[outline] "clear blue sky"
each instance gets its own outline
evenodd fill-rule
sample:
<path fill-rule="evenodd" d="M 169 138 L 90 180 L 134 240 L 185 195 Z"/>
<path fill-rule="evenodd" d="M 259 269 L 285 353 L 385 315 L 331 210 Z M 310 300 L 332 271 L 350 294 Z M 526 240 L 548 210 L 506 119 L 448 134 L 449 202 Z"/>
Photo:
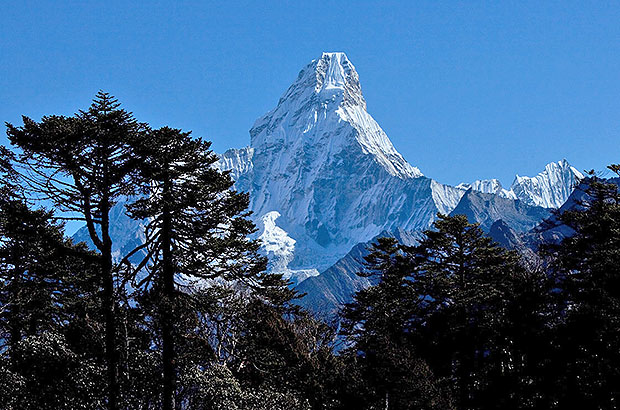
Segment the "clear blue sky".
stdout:
<path fill-rule="evenodd" d="M 580 169 L 602 169 L 611 162 L 620 162 L 620 3 L 597 1 L 412 2 L 368 1 L 213 2 L 41 1 L 4 1 L 0 21 L 0 120 L 19 123 L 22 113 L 37 119 L 44 114 L 69 114 L 86 107 L 99 88 L 113 93 L 140 121 L 183 128 L 213 141 L 216 152 L 249 144 L 248 131 L 256 118 L 275 106 L 279 98 L 303 66 L 325 51 L 345 51 L 358 70 L 369 110 L 408 161 L 430 177 L 451 184 L 496 176 L 507 186 L 516 172 L 526 176 L 539 172 L 546 163 L 564 157 Z M 3 131 L 0 142 L 7 142 Z"/>

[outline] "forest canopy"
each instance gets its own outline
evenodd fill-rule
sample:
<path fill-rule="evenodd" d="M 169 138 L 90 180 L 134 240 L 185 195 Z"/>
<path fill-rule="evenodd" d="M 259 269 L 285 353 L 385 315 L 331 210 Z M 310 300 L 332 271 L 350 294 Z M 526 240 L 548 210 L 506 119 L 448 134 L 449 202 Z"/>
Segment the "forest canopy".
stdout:
<path fill-rule="evenodd" d="M 359 275 L 372 278 L 374 285 L 361 290 L 333 316 L 325 317 L 299 307 L 302 297 L 282 275 L 269 273 L 248 208 L 249 194 L 236 191 L 231 176 L 214 166 L 218 158 L 206 141 L 182 130 L 166 127 L 155 129 L 135 119 L 113 96 L 100 91 L 88 108 L 71 116 L 49 115 L 38 121 L 23 117 L 23 125 L 6 124 L 10 147 L 0 147 L 0 403 L 7 409 L 451 409 L 615 409 L 620 399 L 620 196 L 617 185 L 591 174 L 577 187 L 584 192 L 575 206 L 554 213 L 553 223 L 566 227 L 572 234 L 558 241 L 539 241 L 534 247 L 509 249 L 502 247 L 463 215 L 440 215 L 413 247 L 388 237 L 374 239 Z M 113 211 L 119 209 L 142 226 L 141 242 L 117 252 L 113 232 Z M 65 235 L 64 220 L 79 220 L 87 228 L 89 243 L 76 243 Z M 620 165 L 610 165 L 610 170 L 620 175 Z"/>

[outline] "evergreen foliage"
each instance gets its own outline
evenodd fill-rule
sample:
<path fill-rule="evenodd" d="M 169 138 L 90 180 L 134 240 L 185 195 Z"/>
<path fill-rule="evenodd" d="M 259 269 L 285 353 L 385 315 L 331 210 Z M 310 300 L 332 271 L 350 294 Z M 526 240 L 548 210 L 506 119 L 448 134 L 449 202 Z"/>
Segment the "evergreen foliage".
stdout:
<path fill-rule="evenodd" d="M 562 360 L 558 360 L 556 371 L 560 382 L 558 388 L 561 393 L 557 400 L 560 407 L 574 405 L 583 408 L 593 408 L 608 409 L 617 408 L 620 397 L 620 292 L 620 195 L 617 185 L 608 183 L 591 175 L 582 201 L 577 209 L 567 211 L 558 215 L 559 220 L 574 230 L 576 234 L 567 238 L 559 245 L 546 248 L 553 258 L 552 270 L 559 279 L 559 289 L 563 311 L 557 333 L 557 342 Z M 613 165 L 609 168 L 617 173 L 620 169 L 619 165 Z"/>
<path fill-rule="evenodd" d="M 620 398 L 620 199 L 619 187 L 591 175 L 585 182 L 583 199 L 576 207 L 556 213 L 555 219 L 575 232 L 560 243 L 546 245 L 538 252 L 519 253 L 501 248 L 464 217 L 439 215 L 432 229 L 425 231 L 417 246 L 405 246 L 393 238 L 378 238 L 370 250 L 362 276 L 373 276 L 375 285 L 359 291 L 333 324 L 297 306 L 300 296 L 281 275 L 267 274 L 250 217 L 247 194 L 236 192 L 230 174 L 218 171 L 209 143 L 167 126 L 156 130 L 138 122 L 110 94 L 99 92 L 90 108 L 71 117 L 45 116 L 39 123 L 25 117 L 23 126 L 6 125 L 13 148 L 0 147 L 0 404 L 7 409 L 76 409 L 109 408 L 144 409 L 332 410 L 341 409 L 616 409 Z M 110 230 L 111 208 L 122 202 L 128 216 L 144 223 L 144 242 L 136 248 L 115 255 Z M 64 235 L 63 219 L 84 221 L 93 245 L 75 244 Z M 620 165 L 611 165 L 609 169 L 620 174 Z"/>
<path fill-rule="evenodd" d="M 108 377 L 108 405 L 110 409 L 118 409 L 120 397 L 120 354 L 117 341 L 118 331 L 115 313 L 117 306 L 116 286 L 117 272 L 114 266 L 110 228 L 110 211 L 120 198 L 132 193 L 134 186 L 132 179 L 137 163 L 131 147 L 143 138 L 146 126 L 137 123 L 131 114 L 120 107 L 120 103 L 107 93 L 99 92 L 89 109 L 71 117 L 57 116 L 46 116 L 38 123 L 27 117 L 23 117 L 23 125 L 19 128 L 7 123 L 7 134 L 12 144 L 20 149 L 21 153 L 17 159 L 18 169 L 24 188 L 38 199 L 51 201 L 59 211 L 70 213 L 69 219 L 81 220 L 86 224 L 91 240 L 101 255 L 100 264 L 102 287 L 102 310 L 105 318 L 106 354 Z"/>

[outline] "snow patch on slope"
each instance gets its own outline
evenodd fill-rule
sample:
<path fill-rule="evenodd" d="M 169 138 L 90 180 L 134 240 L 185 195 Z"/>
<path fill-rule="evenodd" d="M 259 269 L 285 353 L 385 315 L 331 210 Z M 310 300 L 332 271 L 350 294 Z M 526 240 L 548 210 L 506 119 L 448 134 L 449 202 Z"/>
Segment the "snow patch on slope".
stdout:
<path fill-rule="evenodd" d="M 311 269 L 293 270 L 288 268 L 289 263 L 293 260 L 296 241 L 288 235 L 288 233 L 276 225 L 276 220 L 280 217 L 280 213 L 276 211 L 271 211 L 262 216 L 258 225 L 262 232 L 258 238 L 262 243 L 262 249 L 268 258 L 269 262 L 269 270 L 274 273 L 279 273 L 294 283 L 298 283 L 306 279 L 311 276 L 315 276 L 319 274 L 316 269 Z"/>

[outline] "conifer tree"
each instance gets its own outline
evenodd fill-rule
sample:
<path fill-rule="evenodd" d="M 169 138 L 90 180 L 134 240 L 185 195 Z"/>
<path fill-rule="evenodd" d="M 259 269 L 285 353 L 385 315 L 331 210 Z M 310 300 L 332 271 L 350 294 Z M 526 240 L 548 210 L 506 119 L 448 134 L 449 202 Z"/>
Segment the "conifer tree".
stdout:
<path fill-rule="evenodd" d="M 485 235 L 477 224 L 470 224 L 464 215 L 446 216 L 439 214 L 433 230 L 424 231 L 425 236 L 416 250 L 420 263 L 419 273 L 416 279 L 427 298 L 428 320 L 425 330 L 425 339 L 432 344 L 432 353 L 427 359 L 439 375 L 453 379 L 458 406 L 470 407 L 480 386 L 479 379 L 483 363 L 487 360 L 486 355 L 492 348 L 490 344 L 497 321 L 494 313 L 498 312 L 503 296 L 502 283 L 518 265 L 518 255 L 501 248 Z"/>
<path fill-rule="evenodd" d="M 12 191 L 12 195 L 0 197 L 0 329 L 2 340 L 8 343 L 3 350 L 5 368 L 21 381 L 22 397 L 18 408 L 64 408 L 76 406 L 76 401 L 87 407 L 100 405 L 101 392 L 100 383 L 93 383 L 98 374 L 99 365 L 96 356 L 79 354 L 79 344 L 70 344 L 64 334 L 75 324 L 84 318 L 84 307 L 90 303 L 100 289 L 96 268 L 98 264 L 98 256 L 83 246 L 76 246 L 65 239 L 62 225 L 54 222 L 52 212 L 40 209 L 31 210 L 25 200 Z"/>
<path fill-rule="evenodd" d="M 12 144 L 22 151 L 17 159 L 19 173 L 30 194 L 41 200 L 51 201 L 59 211 L 68 215 L 65 219 L 73 219 L 85 222 L 92 242 L 101 255 L 100 262 L 100 272 L 103 288 L 102 301 L 105 320 L 108 396 L 108 408 L 117 409 L 120 401 L 119 371 L 120 354 L 116 343 L 117 329 L 115 314 L 116 305 L 115 286 L 115 269 L 112 251 L 112 239 L 110 235 L 110 209 L 121 199 L 132 192 L 132 177 L 136 164 L 132 148 L 143 136 L 146 127 L 136 121 L 130 113 L 121 108 L 116 99 L 104 92 L 99 92 L 88 110 L 80 112 L 73 117 L 55 116 L 44 116 L 40 123 L 23 116 L 23 125 L 19 128 L 7 123 L 7 134 Z"/>
<path fill-rule="evenodd" d="M 308 401 L 312 409 L 330 408 L 336 400 L 333 390 L 335 386 L 333 371 L 338 364 L 338 360 L 333 353 L 333 347 L 335 332 L 329 325 L 313 317 L 311 313 L 303 310 L 293 304 L 294 300 L 279 300 L 269 299 L 255 292 L 250 297 L 241 313 L 240 330 L 236 345 L 236 353 L 230 362 L 234 372 L 242 385 L 258 391 L 274 391 L 304 398 Z"/>
<path fill-rule="evenodd" d="M 352 344 L 347 354 L 353 357 L 352 363 L 360 368 L 362 378 L 366 380 L 366 398 L 363 394 L 359 403 L 374 403 L 379 408 L 400 408 L 404 409 L 427 408 L 445 409 L 452 408 L 451 399 L 445 390 L 440 386 L 428 365 L 420 355 L 415 342 L 414 333 L 424 320 L 424 307 L 427 302 L 415 280 L 418 267 L 417 262 L 411 253 L 412 249 L 401 245 L 393 238 L 379 238 L 366 258 L 367 270 L 359 274 L 366 276 L 378 276 L 379 284 L 357 292 L 354 303 L 346 305 L 343 314 L 342 332 Z"/>
<path fill-rule="evenodd" d="M 248 196 L 234 191 L 232 187 L 234 182 L 227 173 L 223 173 L 214 167 L 217 157 L 209 148 L 210 144 L 199 139 L 192 139 L 188 133 L 166 127 L 149 132 L 148 143 L 137 146 L 136 152 L 141 163 L 140 173 L 143 196 L 130 206 L 131 214 L 135 219 L 145 219 L 149 221 L 146 227 L 146 242 L 149 256 L 147 268 L 148 274 L 140 283 L 144 285 L 152 284 L 152 289 L 158 296 L 158 311 L 161 335 L 164 382 L 164 409 L 174 409 L 176 387 L 175 344 L 177 337 L 174 323 L 178 316 L 176 311 L 179 288 L 194 280 L 237 280 L 258 286 L 266 263 L 257 253 L 258 243 L 247 238 L 255 230 L 254 225 L 248 218 Z"/>
<path fill-rule="evenodd" d="M 533 264 L 531 260 L 525 260 L 521 265 L 507 271 L 501 283 L 503 297 L 501 303 L 488 313 L 493 319 L 488 354 L 478 379 L 481 387 L 478 394 L 477 407 L 482 408 L 552 408 L 558 390 L 557 377 L 554 373 L 553 362 L 557 354 L 555 332 L 558 316 L 558 299 L 554 292 L 556 282 L 542 264 Z"/>
<path fill-rule="evenodd" d="M 553 257 L 553 272 L 560 278 L 559 288 L 564 305 L 563 324 L 558 328 L 557 339 L 561 349 L 557 374 L 561 382 L 558 388 L 560 392 L 559 407 L 574 406 L 582 408 L 615 409 L 620 398 L 620 326 L 620 194 L 616 184 L 606 182 L 592 175 L 586 181 L 585 195 L 575 208 L 559 214 L 558 219 L 576 232 L 566 238 L 557 246 L 551 246 L 547 250 Z M 613 165 L 609 168 L 616 173 L 620 172 L 620 166 Z"/>
<path fill-rule="evenodd" d="M 2 280 L 0 291 L 1 315 L 4 329 L 8 333 L 2 338 L 8 341 L 10 347 L 14 349 L 25 336 L 38 334 L 44 329 L 50 329 L 58 318 L 52 295 L 58 289 L 62 279 L 59 274 L 63 254 L 62 243 L 62 231 L 49 223 L 50 214 L 44 210 L 30 211 L 25 203 L 17 199 L 0 198 L 0 276 Z"/>

